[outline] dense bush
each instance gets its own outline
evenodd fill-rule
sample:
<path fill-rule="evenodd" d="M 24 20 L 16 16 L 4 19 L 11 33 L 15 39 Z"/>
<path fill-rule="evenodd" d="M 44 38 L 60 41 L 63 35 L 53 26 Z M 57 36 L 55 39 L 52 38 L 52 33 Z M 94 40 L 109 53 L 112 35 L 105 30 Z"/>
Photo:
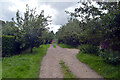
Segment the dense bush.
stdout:
<path fill-rule="evenodd" d="M 81 45 L 77 48 L 79 48 L 81 52 L 89 54 L 93 54 L 98 55 L 98 50 L 97 46 L 90 45 L 86 44 L 82 45 Z"/>
<path fill-rule="evenodd" d="M 103 60 L 109 64 L 116 65 L 120 63 L 120 56 L 118 52 L 108 51 L 101 51 L 100 50 L 99 55 L 105 59 Z"/>
<path fill-rule="evenodd" d="M 3 58 L 5 56 L 10 56 L 16 54 L 18 54 L 20 50 L 19 47 L 19 43 L 16 42 L 13 36 L 9 36 L 5 35 L 7 36 L 2 36 L 2 54 Z"/>
<path fill-rule="evenodd" d="M 81 45 L 78 47 L 82 53 L 91 54 L 98 55 L 96 56 L 101 56 L 104 60 L 105 62 L 109 64 L 116 65 L 120 63 L 120 57 L 119 52 L 116 52 L 111 50 L 107 51 L 109 50 L 105 51 L 107 50 L 98 50 L 98 47 L 92 45 L 84 44 L 85 45 Z"/>

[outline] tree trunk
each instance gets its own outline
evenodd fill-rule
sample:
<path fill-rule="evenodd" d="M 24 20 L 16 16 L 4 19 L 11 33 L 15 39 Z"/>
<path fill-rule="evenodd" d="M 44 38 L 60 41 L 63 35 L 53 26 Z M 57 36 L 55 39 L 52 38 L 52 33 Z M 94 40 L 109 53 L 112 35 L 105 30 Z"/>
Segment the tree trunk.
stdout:
<path fill-rule="evenodd" d="M 30 53 L 34 52 L 32 51 L 33 47 L 31 47 L 30 52 Z"/>

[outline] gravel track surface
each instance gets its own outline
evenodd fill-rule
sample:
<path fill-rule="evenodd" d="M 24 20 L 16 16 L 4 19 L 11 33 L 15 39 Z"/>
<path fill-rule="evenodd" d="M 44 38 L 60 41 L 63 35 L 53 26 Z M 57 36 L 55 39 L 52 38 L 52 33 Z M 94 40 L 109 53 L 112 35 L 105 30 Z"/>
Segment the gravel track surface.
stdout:
<path fill-rule="evenodd" d="M 62 48 L 56 45 L 56 48 L 53 48 L 53 44 L 51 44 L 47 51 L 46 55 L 43 57 L 40 70 L 40 74 L 39 77 L 42 78 L 63 78 L 62 69 L 61 71 L 60 63 L 59 65 L 60 60 L 62 60 L 66 63 L 64 64 L 67 65 L 71 71 L 76 77 L 77 78 L 103 78 L 95 72 L 86 65 L 87 64 L 82 63 L 79 61 L 78 60 L 76 57 L 76 56 L 79 51 L 78 49 L 74 49 Z"/>

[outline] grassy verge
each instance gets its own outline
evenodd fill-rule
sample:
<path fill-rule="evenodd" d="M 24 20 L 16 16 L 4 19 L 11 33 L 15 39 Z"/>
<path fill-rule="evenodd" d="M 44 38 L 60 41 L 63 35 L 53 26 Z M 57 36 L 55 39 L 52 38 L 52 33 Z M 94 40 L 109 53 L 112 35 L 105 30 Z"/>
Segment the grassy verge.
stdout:
<path fill-rule="evenodd" d="M 74 48 L 76 47 L 65 44 L 56 44 L 59 46 L 63 48 Z"/>
<path fill-rule="evenodd" d="M 54 48 L 56 48 L 56 45 L 53 45 Z"/>
<path fill-rule="evenodd" d="M 60 63 L 62 70 L 64 79 L 65 78 L 75 78 L 75 77 L 71 72 L 69 69 L 61 59 Z"/>
<path fill-rule="evenodd" d="M 2 77 L 5 78 L 38 78 L 40 69 L 40 63 L 42 59 L 42 58 L 46 53 L 48 47 L 49 47 L 48 43 L 47 45 L 42 45 L 38 48 L 34 48 L 33 51 L 33 53 L 29 53 L 29 50 L 26 51 L 19 55 L 14 56 L 10 57 L 3 58 L 2 67 L 3 67 L 2 69 L 3 73 L 2 71 Z"/>
<path fill-rule="evenodd" d="M 116 78 L 114 80 L 119 80 L 120 79 L 119 75 L 120 77 L 119 73 L 120 75 L 120 71 L 118 71 L 120 66 L 120 65 L 115 66 L 111 65 L 108 64 L 103 61 L 103 57 L 102 59 L 101 57 L 90 54 L 79 53 L 77 56 L 77 57 L 79 60 L 80 61 L 86 64 L 92 69 L 94 70 L 99 74 L 105 78 L 109 80 L 113 80 L 112 78 Z"/>

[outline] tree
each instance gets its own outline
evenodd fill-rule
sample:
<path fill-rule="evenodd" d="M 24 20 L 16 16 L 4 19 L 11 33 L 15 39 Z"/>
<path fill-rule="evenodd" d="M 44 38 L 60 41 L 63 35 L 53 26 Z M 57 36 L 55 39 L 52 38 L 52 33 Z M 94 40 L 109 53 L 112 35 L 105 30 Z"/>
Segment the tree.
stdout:
<path fill-rule="evenodd" d="M 34 47 L 39 47 L 40 44 L 42 44 L 42 33 L 46 30 L 45 28 L 48 24 L 48 18 L 50 18 L 50 16 L 44 17 L 44 13 L 43 9 L 39 15 L 37 13 L 36 15 L 36 10 L 34 9 L 29 9 L 29 7 L 30 6 L 26 5 L 26 12 L 24 13 L 24 17 L 21 17 L 19 11 L 17 11 L 16 16 L 16 23 L 14 20 L 15 24 L 19 27 L 19 33 L 22 35 L 16 36 L 16 38 L 20 43 L 21 41 L 21 48 L 30 47 L 31 49 L 30 53 L 31 52 L 32 53 L 33 46 Z"/>
<path fill-rule="evenodd" d="M 79 43 L 79 36 L 80 32 L 79 29 L 80 29 L 79 25 L 79 21 L 77 19 L 73 19 L 71 18 L 66 25 L 62 26 L 60 30 L 59 28 L 59 30 L 56 34 L 56 35 L 58 39 L 58 43 L 64 43 L 69 44 L 75 46 L 77 46 Z"/>
<path fill-rule="evenodd" d="M 5 25 L 2 25 L 2 34 L 4 35 L 8 35 L 15 36 L 18 32 L 19 31 L 18 27 L 16 27 L 13 21 L 5 21 L 7 22 L 3 24 Z"/>
<path fill-rule="evenodd" d="M 77 39 L 76 41 L 78 41 L 80 42 L 76 44 L 88 44 L 97 46 L 100 45 L 101 42 L 105 42 L 104 43 L 106 44 L 104 46 L 108 46 L 109 48 L 110 49 L 115 50 L 119 50 L 120 48 L 120 40 L 119 42 L 120 36 L 120 28 L 119 24 L 120 20 L 120 2 L 112 2 L 108 3 L 102 2 L 101 3 L 99 2 L 95 3 L 100 7 L 93 6 L 95 5 L 91 3 L 93 2 L 84 2 L 82 3 L 78 3 L 83 5 L 74 9 L 76 10 L 73 12 L 66 11 L 67 14 L 70 14 L 70 16 L 72 20 L 69 20 L 67 24 L 62 27 L 58 32 L 57 34 L 59 37 L 58 36 L 58 41 L 70 44 L 72 43 Z M 81 19 L 77 24 L 75 20 L 75 19 Z M 74 39 L 76 33 L 77 36 L 79 36 Z M 106 10 L 107 13 L 103 12 Z M 105 43 L 109 43 L 110 44 L 107 44 Z M 75 25 L 76 23 L 77 27 Z M 72 36 L 73 34 L 74 36 L 74 37 Z"/>

